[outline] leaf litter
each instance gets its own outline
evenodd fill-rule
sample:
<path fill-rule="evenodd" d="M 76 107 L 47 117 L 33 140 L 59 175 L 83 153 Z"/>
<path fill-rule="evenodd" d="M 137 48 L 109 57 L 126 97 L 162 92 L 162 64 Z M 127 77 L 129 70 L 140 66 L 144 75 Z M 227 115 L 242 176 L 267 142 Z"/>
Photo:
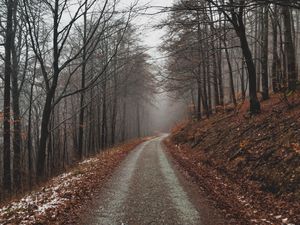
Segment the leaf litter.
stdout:
<path fill-rule="evenodd" d="M 190 121 L 185 121 L 173 129 L 172 134 L 165 142 L 170 153 L 177 162 L 199 186 L 207 192 L 215 202 L 216 205 L 224 211 L 230 221 L 235 221 L 234 224 L 300 224 L 300 103 L 300 96 L 292 109 L 288 109 L 282 102 L 278 101 L 278 96 L 273 96 L 270 100 L 262 102 L 262 113 L 254 117 L 248 116 L 242 105 L 240 112 L 218 113 L 209 119 L 204 119 L 200 122 Z"/>
<path fill-rule="evenodd" d="M 78 218 L 77 214 L 80 213 L 80 209 L 86 205 L 89 199 L 91 199 L 95 191 L 101 187 L 120 163 L 128 154 L 132 150 L 138 145 L 148 139 L 133 140 L 110 149 L 104 151 L 93 157 L 78 163 L 77 165 L 69 169 L 69 171 L 53 178 L 47 183 L 18 200 L 13 200 L 0 208 L 0 224 L 14 225 L 43 224 L 55 225 L 58 224 L 73 224 Z"/>

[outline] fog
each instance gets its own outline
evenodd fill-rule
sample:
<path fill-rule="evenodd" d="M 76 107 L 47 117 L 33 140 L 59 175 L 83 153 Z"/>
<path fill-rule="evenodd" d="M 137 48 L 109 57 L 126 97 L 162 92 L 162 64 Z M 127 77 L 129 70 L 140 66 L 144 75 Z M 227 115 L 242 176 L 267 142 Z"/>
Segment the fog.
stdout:
<path fill-rule="evenodd" d="M 155 103 L 156 107 L 152 107 L 151 109 L 151 113 L 152 117 L 151 120 L 152 126 L 151 126 L 154 132 L 160 132 L 169 133 L 174 126 L 175 125 L 186 118 L 187 114 L 187 107 L 185 102 L 181 101 L 175 101 L 175 99 L 170 97 L 165 93 L 160 94 L 156 95 Z"/>
<path fill-rule="evenodd" d="M 148 9 L 143 11 L 132 21 L 138 30 L 140 37 L 141 44 L 147 48 L 147 52 L 150 56 L 149 63 L 153 65 L 155 75 L 158 74 L 164 73 L 165 56 L 159 49 L 163 41 L 163 37 L 167 31 L 166 29 L 156 29 L 154 26 L 160 23 L 168 17 L 167 13 L 159 13 L 160 7 L 169 7 L 173 4 L 174 0 L 139 0 L 136 8 L 146 8 Z M 144 131 L 145 134 L 151 134 L 159 132 L 164 132 L 168 133 L 174 125 L 187 117 L 187 104 L 181 100 L 176 99 L 172 97 L 169 97 L 169 93 L 165 93 L 162 89 L 162 85 L 159 81 L 157 84 L 157 90 L 158 88 L 160 93 L 154 94 L 152 103 L 147 106 L 147 116 L 143 117 L 148 121 L 143 121 Z M 137 1 L 134 0 L 121 0 L 122 7 L 126 8 Z M 160 77 L 156 77 L 157 80 L 161 80 Z"/>

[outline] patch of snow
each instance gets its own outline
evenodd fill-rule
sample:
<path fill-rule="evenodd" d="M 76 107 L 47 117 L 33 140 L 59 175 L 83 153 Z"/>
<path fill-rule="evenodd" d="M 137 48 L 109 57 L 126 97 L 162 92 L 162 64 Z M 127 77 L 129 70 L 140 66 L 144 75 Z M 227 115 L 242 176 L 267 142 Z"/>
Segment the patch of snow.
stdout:
<path fill-rule="evenodd" d="M 63 201 L 57 194 L 56 192 L 52 192 L 52 196 L 50 197 L 48 202 L 42 205 L 38 206 L 38 209 L 35 211 L 41 214 L 43 214 L 48 210 L 46 209 L 54 208 L 61 204 Z"/>
<path fill-rule="evenodd" d="M 242 196 L 239 196 L 237 197 L 240 202 L 244 204 L 247 205 L 249 205 L 245 199 L 244 198 L 246 197 Z M 245 204 L 245 203 L 246 203 L 247 204 Z"/>
<path fill-rule="evenodd" d="M 266 219 L 262 219 L 260 220 L 266 223 L 272 224 L 272 222 L 271 222 Z"/>
<path fill-rule="evenodd" d="M 286 224 L 288 222 L 288 218 L 284 218 L 283 220 L 282 218 L 282 223 Z"/>
<path fill-rule="evenodd" d="M 89 158 L 91 159 L 87 159 L 79 163 L 80 165 L 87 164 L 95 162 L 98 162 L 100 160 L 97 158 Z"/>
<path fill-rule="evenodd" d="M 45 214 L 48 210 L 56 208 L 64 203 L 70 199 L 62 197 L 61 194 L 69 190 L 70 185 L 75 181 L 78 181 L 83 175 L 81 174 L 75 175 L 70 172 L 69 173 L 65 173 L 53 179 L 50 185 L 42 189 L 43 190 L 33 192 L 27 195 L 18 201 L 12 202 L 6 206 L 0 208 L 0 225 L 8 221 L 12 221 L 16 218 L 22 218 L 21 224 L 27 224 L 30 222 L 34 222 L 37 217 Z M 35 216 L 27 216 L 29 211 L 31 215 Z M 5 218 L 5 222 L 4 219 L 1 218 Z"/>
<path fill-rule="evenodd" d="M 72 173 L 70 172 L 66 173 L 64 173 L 57 177 L 56 179 L 64 179 L 72 175 Z"/>

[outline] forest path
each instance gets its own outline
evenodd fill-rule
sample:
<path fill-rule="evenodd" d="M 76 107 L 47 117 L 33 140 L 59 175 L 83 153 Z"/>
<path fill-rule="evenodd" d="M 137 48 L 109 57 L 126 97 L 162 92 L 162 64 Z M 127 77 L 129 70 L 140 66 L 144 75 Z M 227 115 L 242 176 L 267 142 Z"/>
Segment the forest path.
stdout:
<path fill-rule="evenodd" d="M 88 206 L 82 216 L 80 224 L 117 225 L 152 225 L 156 224 L 175 225 L 193 225 L 226 224 L 217 211 L 211 205 L 213 204 L 207 200 L 199 191 L 194 184 L 188 181 L 180 174 L 164 151 L 161 143 L 163 136 L 146 142 L 137 147 L 122 163 L 99 193 L 94 199 L 92 205 Z"/>

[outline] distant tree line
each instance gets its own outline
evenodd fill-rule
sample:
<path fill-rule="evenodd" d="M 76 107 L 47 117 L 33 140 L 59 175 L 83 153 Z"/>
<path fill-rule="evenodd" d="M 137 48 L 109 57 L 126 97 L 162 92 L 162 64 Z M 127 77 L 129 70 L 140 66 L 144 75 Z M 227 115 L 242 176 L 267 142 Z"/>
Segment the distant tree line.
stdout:
<path fill-rule="evenodd" d="M 1 98 L 3 102 L 2 124 L 3 140 L 1 146 L 0 174 L 1 182 L 1 197 L 31 189 L 35 184 L 65 169 L 74 162 L 96 153 L 106 148 L 126 140 L 147 135 L 148 130 L 144 122 L 145 118 L 149 116 L 147 108 L 151 103 L 154 90 L 154 81 L 152 73 L 152 67 L 148 62 L 148 56 L 140 45 L 134 27 L 130 24 L 134 15 L 134 5 L 122 12 L 116 10 L 118 1 L 110 0 L 76 0 L 8 0 L 0 2 L 0 16 L 1 60 Z"/>
<path fill-rule="evenodd" d="M 200 119 L 204 114 L 207 118 L 220 107 L 231 102 L 236 108 L 240 101 L 250 100 L 250 114 L 260 113 L 260 100 L 268 100 L 270 91 L 283 94 L 288 104 L 287 96 L 292 95 L 297 88 L 298 84 L 300 44 L 300 1 L 288 1 L 272 0 L 268 1 L 232 0 L 179 0 L 174 3 L 173 7 L 167 9 L 170 13 L 169 18 L 160 25 L 167 27 L 168 33 L 165 37 L 164 43 L 161 47 L 168 57 L 165 80 L 165 89 L 178 96 L 182 96 L 192 103 L 191 106 L 196 118 Z"/>

